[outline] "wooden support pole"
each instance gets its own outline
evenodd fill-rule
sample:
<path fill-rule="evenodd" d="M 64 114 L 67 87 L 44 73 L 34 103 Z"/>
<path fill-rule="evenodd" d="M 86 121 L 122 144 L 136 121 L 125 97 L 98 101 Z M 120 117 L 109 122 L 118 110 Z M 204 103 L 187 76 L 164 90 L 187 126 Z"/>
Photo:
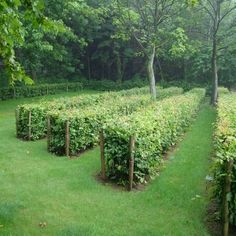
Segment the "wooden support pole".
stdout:
<path fill-rule="evenodd" d="M 223 229 L 223 234 L 224 236 L 228 236 L 229 232 L 229 203 L 227 197 L 228 195 L 231 191 L 231 176 L 233 168 L 233 160 L 228 160 L 230 161 L 226 161 L 225 166 L 226 164 L 226 169 L 225 167 L 226 172 L 224 188 L 223 205 L 223 224 L 224 222 Z"/>
<path fill-rule="evenodd" d="M 66 130 L 65 135 L 65 152 L 67 157 L 71 156 L 70 155 L 70 134 L 69 125 L 69 121 L 66 121 L 65 128 L 65 132 Z"/>
<path fill-rule="evenodd" d="M 51 133 L 51 127 L 50 116 L 47 116 L 47 150 L 50 151 L 50 147 Z"/>
<path fill-rule="evenodd" d="M 31 124 L 32 126 L 32 116 L 31 111 L 29 111 L 28 120 L 28 139 L 30 142 L 31 138 L 32 130 Z"/>
<path fill-rule="evenodd" d="M 100 132 L 100 149 L 101 165 L 101 176 L 103 180 L 106 180 L 106 166 L 105 162 L 104 149 L 104 133 L 102 129 Z"/>
<path fill-rule="evenodd" d="M 48 94 L 48 86 L 47 84 L 46 91 L 47 96 Z"/>
<path fill-rule="evenodd" d="M 13 97 L 16 98 L 16 88 L 14 86 L 13 91 Z"/>
<path fill-rule="evenodd" d="M 135 141 L 135 136 L 131 136 L 129 142 L 129 151 L 130 155 L 129 160 L 129 191 L 132 191 L 133 186 L 133 182 L 134 168 L 134 157 Z"/>
<path fill-rule="evenodd" d="M 19 138 L 19 131 L 18 133 L 19 127 L 19 110 L 17 107 L 15 111 L 16 126 L 16 137 Z"/>

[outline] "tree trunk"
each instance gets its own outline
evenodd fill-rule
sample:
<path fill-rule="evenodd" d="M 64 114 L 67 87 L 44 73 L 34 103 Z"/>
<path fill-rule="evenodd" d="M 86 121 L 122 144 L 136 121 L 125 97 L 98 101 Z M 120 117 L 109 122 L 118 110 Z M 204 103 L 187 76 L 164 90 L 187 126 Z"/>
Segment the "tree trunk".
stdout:
<path fill-rule="evenodd" d="M 122 65 L 120 55 L 121 54 L 117 53 L 116 58 L 116 64 L 117 74 L 117 78 L 116 79 L 118 83 L 121 83 L 122 81 Z"/>
<path fill-rule="evenodd" d="M 215 36 L 213 40 L 212 58 L 212 79 L 213 77 L 212 89 L 211 104 L 215 106 L 217 104 L 218 94 L 218 76 L 217 59 L 217 44 Z"/>
<path fill-rule="evenodd" d="M 88 52 L 87 54 L 87 69 L 88 79 L 90 82 L 91 78 L 91 69 L 90 56 Z"/>
<path fill-rule="evenodd" d="M 37 77 L 35 69 L 32 69 L 31 74 L 32 72 L 32 77 L 33 81 L 36 81 L 37 79 Z"/>
<path fill-rule="evenodd" d="M 157 62 L 159 69 L 160 73 L 161 81 L 164 81 L 164 77 L 162 67 L 159 59 L 157 57 Z"/>
<path fill-rule="evenodd" d="M 150 92 L 153 99 L 156 99 L 157 94 L 156 93 L 156 85 L 155 81 L 154 68 L 153 69 L 154 64 L 155 52 L 155 47 L 153 47 L 152 50 L 151 54 L 149 55 L 148 56 L 147 70 L 148 74 L 150 88 Z"/>

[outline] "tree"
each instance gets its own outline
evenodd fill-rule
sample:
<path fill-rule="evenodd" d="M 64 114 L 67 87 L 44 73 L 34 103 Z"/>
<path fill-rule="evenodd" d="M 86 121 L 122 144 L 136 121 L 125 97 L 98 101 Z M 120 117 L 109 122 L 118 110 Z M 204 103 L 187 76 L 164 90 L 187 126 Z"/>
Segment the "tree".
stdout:
<path fill-rule="evenodd" d="M 211 52 L 212 50 L 211 57 L 212 83 L 212 90 L 211 103 L 216 106 L 218 95 L 218 54 L 220 49 L 218 45 L 221 45 L 221 50 L 225 48 L 224 42 L 227 38 L 231 34 L 232 28 L 236 26 L 236 19 L 235 15 L 233 15 L 236 11 L 236 2 L 233 0 L 202 0 L 200 3 L 204 11 L 208 14 L 209 18 L 209 35 L 211 39 L 212 45 Z M 227 24 L 224 23 L 227 22 Z"/>
<path fill-rule="evenodd" d="M 156 86 L 154 68 L 154 63 L 155 57 L 159 48 L 163 47 L 162 37 L 165 32 L 163 28 L 169 19 L 175 14 L 174 9 L 175 5 L 179 1 L 173 0 L 115 0 L 113 5 L 116 9 L 118 13 L 118 17 L 114 19 L 114 23 L 119 30 L 115 37 L 123 38 L 125 41 L 131 38 L 135 39 L 144 56 L 146 60 L 148 79 L 149 77 L 150 90 L 151 94 L 154 99 L 156 98 Z"/>
<path fill-rule="evenodd" d="M 39 0 L 29 0 L 25 1 L 21 0 L 1 0 L 0 5 L 0 32 L 1 30 L 0 39 L 0 55 L 6 68 L 10 78 L 10 83 L 13 84 L 17 81 L 23 81 L 28 84 L 32 84 L 33 82 L 31 78 L 27 76 L 24 70 L 21 65 L 16 59 L 15 49 L 24 46 L 25 41 L 25 37 L 34 29 L 39 30 L 46 32 L 63 32 L 67 30 L 61 21 L 56 21 L 44 16 L 43 14 L 44 6 L 43 1 Z M 34 32 L 34 37 L 35 35 L 39 36 L 40 34 Z M 39 43 L 39 40 L 36 41 Z"/>

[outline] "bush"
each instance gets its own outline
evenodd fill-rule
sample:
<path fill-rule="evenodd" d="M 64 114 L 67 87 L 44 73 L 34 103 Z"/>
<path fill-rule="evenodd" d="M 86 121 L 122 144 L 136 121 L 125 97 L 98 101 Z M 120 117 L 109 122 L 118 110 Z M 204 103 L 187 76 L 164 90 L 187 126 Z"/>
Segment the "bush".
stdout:
<path fill-rule="evenodd" d="M 129 141 L 131 136 L 135 136 L 136 141 L 134 153 L 134 158 L 135 162 L 134 167 L 134 183 L 143 183 L 156 174 L 157 168 L 162 160 L 162 155 L 170 146 L 175 144 L 177 139 L 184 131 L 191 121 L 193 116 L 198 109 L 199 105 L 205 94 L 205 89 L 195 89 L 183 95 L 174 96 L 152 104 L 140 111 L 134 113 L 128 116 L 119 117 L 114 121 L 108 122 L 104 127 L 104 149 L 106 164 L 107 176 L 113 180 L 120 184 L 127 184 L 129 173 Z"/>
<path fill-rule="evenodd" d="M 144 106 L 148 105 L 152 102 L 149 95 L 121 96 L 111 98 L 104 102 L 96 106 L 93 106 L 86 109 L 65 111 L 60 111 L 50 112 L 51 131 L 49 132 L 51 133 L 49 150 L 54 153 L 58 155 L 65 155 L 66 143 L 65 139 L 66 133 L 66 123 L 68 120 L 70 127 L 70 140 L 69 151 L 70 155 L 76 155 L 80 152 L 84 150 L 97 144 L 98 140 L 98 134 L 101 129 L 102 125 L 109 120 L 115 119 L 115 117 L 129 114 Z M 178 94 L 182 93 L 182 89 L 176 88 L 171 88 L 164 90 L 160 90 L 159 94 L 159 98 L 173 95 L 174 93 Z"/>
<path fill-rule="evenodd" d="M 235 164 L 236 156 L 236 95 L 234 94 L 220 95 L 217 110 L 218 117 L 217 115 L 215 138 L 215 142 L 216 156 L 214 160 L 214 166 L 213 170 L 214 174 L 214 196 L 217 200 L 219 205 L 220 212 L 223 213 L 221 209 L 223 209 L 224 201 L 225 196 L 229 204 L 229 220 L 231 224 L 236 225 L 236 168 Z M 233 165 L 231 176 L 230 193 L 225 193 L 225 179 L 228 174 L 227 171 L 227 167 L 230 163 L 232 161 Z"/>
<path fill-rule="evenodd" d="M 229 92 L 228 88 L 223 87 L 219 87 L 218 89 L 218 93 L 220 96 L 225 94 L 229 94 Z"/>
<path fill-rule="evenodd" d="M 112 95 L 108 93 L 103 94 L 95 95 L 87 95 L 79 96 L 71 98 L 66 98 L 56 99 L 50 102 L 42 101 L 36 104 L 31 104 L 19 105 L 16 110 L 17 137 L 22 139 L 29 140 L 36 140 L 46 137 L 47 127 L 46 123 L 48 111 L 53 110 L 59 110 L 70 109 L 75 108 L 80 109 L 86 106 L 92 106 L 98 104 L 98 103 L 108 99 Z"/>
<path fill-rule="evenodd" d="M 74 82 L 76 83 L 71 83 L 51 84 L 47 84 L 28 86 L 20 86 L 5 88 L 0 89 L 0 100 L 5 100 L 13 98 L 30 97 L 40 96 L 54 94 L 67 91 L 78 91 L 82 89 L 83 88 L 82 83 L 78 82 Z"/>

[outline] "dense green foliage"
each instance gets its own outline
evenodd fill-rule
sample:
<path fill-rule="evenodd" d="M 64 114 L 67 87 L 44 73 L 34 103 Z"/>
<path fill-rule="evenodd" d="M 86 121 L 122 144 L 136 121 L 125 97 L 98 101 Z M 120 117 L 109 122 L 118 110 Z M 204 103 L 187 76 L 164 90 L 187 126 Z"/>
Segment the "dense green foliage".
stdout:
<path fill-rule="evenodd" d="M 83 88 L 83 84 L 79 82 L 75 82 L 73 83 L 68 83 L 50 84 L 46 84 L 30 86 L 24 86 L 16 87 L 18 86 L 12 87 L 0 88 L 0 100 L 5 100 L 13 98 L 31 97 L 49 95 L 67 91 L 78 91 L 82 89 Z"/>
<path fill-rule="evenodd" d="M 132 113 L 138 109 L 149 104 L 153 102 L 148 95 L 122 96 L 118 92 L 118 96 L 114 96 L 114 95 L 105 101 L 102 102 L 98 105 L 79 110 L 69 110 L 51 112 L 49 113 L 50 117 L 51 128 L 50 135 L 51 133 L 50 142 L 50 151 L 59 155 L 65 155 L 66 120 L 69 122 L 69 141 L 70 139 L 69 149 L 70 155 L 76 155 L 90 147 L 91 147 L 97 144 L 99 136 L 99 132 L 102 128 L 105 123 L 109 120 L 113 120 L 117 117 L 126 115 Z M 175 94 L 180 94 L 184 91 L 181 88 L 167 88 L 169 89 L 160 90 L 158 95 L 159 99 L 171 96 Z M 141 92 L 138 89 L 137 92 Z M 127 91 L 125 94 L 127 95 Z"/>
<path fill-rule="evenodd" d="M 215 17 L 208 13 L 216 14 L 211 6 L 215 7 L 216 0 L 190 1 L 163 1 L 163 7 L 159 4 L 159 0 L 145 1 L 143 7 L 139 5 L 139 1 L 132 0 L 126 1 L 99 1 L 77 0 L 66 1 L 54 0 L 46 0 L 28 1 L 27 5 L 25 1 L 13 1 L 9 2 L 4 0 L 0 6 L 1 18 L 3 22 L 1 26 L 1 37 L 0 52 L 3 59 L 0 63 L 0 85 L 5 86 L 9 83 L 6 75 L 7 65 L 13 64 L 13 73 L 15 69 L 16 77 L 20 78 L 22 71 L 16 61 L 20 62 L 26 72 L 36 83 L 41 82 L 74 81 L 81 77 L 86 78 L 91 86 L 97 87 L 95 80 L 105 80 L 118 82 L 147 77 L 146 68 L 147 67 L 145 54 L 149 53 L 155 44 L 156 48 L 154 67 L 156 81 L 170 81 L 183 80 L 187 83 L 192 82 L 198 83 L 211 84 L 212 71 L 211 64 L 212 41 L 215 28 L 213 24 L 216 19 L 222 19 L 217 30 L 217 64 L 220 83 L 226 86 L 233 86 L 235 82 L 235 32 L 235 4 L 234 0 L 226 1 L 220 1 L 220 16 Z M 19 69 L 19 75 L 17 76 L 17 69 Z M 146 50 L 141 47 L 140 42 Z"/>
<path fill-rule="evenodd" d="M 227 195 L 227 200 L 229 204 L 229 218 L 231 224 L 236 225 L 236 213 L 235 215 L 236 207 L 236 168 L 235 164 L 236 156 L 236 94 L 229 94 L 220 96 L 217 110 L 218 114 L 216 125 L 215 138 L 216 157 L 214 161 L 214 181 L 215 195 L 218 201 L 219 207 L 219 211 L 222 212 L 224 202 L 224 198 L 226 193 L 224 191 L 226 183 L 225 179 L 226 175 L 230 174 L 231 178 L 230 191 Z M 232 173 L 227 173 L 227 164 L 231 161 L 233 161 L 233 166 Z"/>
<path fill-rule="evenodd" d="M 107 174 L 109 178 L 123 184 L 127 183 L 129 170 L 129 141 L 131 136 L 135 136 L 136 141 L 135 145 L 134 156 L 135 167 L 134 168 L 134 179 L 135 183 L 143 183 L 147 181 L 147 179 L 155 175 L 158 170 L 157 168 L 162 161 L 162 154 L 169 149 L 168 148 L 176 143 L 177 139 L 184 131 L 196 113 L 205 94 L 205 89 L 195 89 L 182 95 L 171 97 L 159 102 L 154 103 L 139 111 L 128 116 L 120 117 L 104 126 L 105 146 L 105 156 L 107 168 Z"/>
<path fill-rule="evenodd" d="M 47 119 L 47 115 L 48 111 L 54 110 L 58 111 L 59 110 L 66 110 L 75 108 L 78 109 L 83 108 L 87 106 L 101 105 L 105 101 L 111 98 L 115 99 L 118 96 L 134 95 L 143 94 L 148 94 L 148 90 L 147 86 L 142 88 L 135 88 L 128 90 L 121 90 L 120 92 L 106 93 L 99 95 L 94 95 L 76 96 L 72 98 L 58 99 L 54 99 L 56 100 L 48 102 L 43 100 L 36 104 L 26 104 L 18 106 L 16 110 L 16 121 L 17 137 L 27 140 L 36 140 L 45 137 L 47 129 L 46 121 Z M 165 94 L 161 96 L 172 94 L 171 93 L 175 91 L 172 89 L 167 89 Z M 181 91 L 181 89 L 176 89 L 176 90 Z"/>

